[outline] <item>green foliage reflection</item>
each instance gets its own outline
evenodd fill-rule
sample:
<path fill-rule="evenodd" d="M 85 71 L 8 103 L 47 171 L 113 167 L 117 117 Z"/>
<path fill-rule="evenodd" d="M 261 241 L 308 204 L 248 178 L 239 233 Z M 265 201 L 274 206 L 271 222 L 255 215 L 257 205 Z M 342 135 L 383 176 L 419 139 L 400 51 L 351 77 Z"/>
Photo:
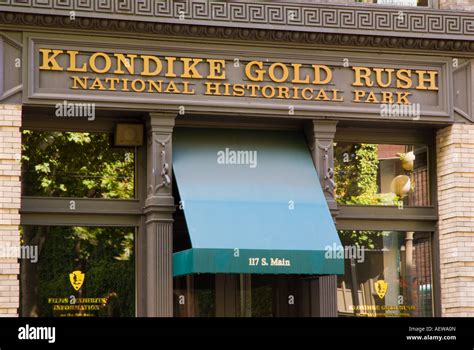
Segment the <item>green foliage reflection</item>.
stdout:
<path fill-rule="evenodd" d="M 134 197 L 134 150 L 127 148 L 111 148 L 110 143 L 110 135 L 103 133 L 97 134 L 78 132 L 48 132 L 25 130 L 22 133 L 22 173 L 23 195 L 27 196 L 109 198 L 121 198 L 126 199 Z"/>

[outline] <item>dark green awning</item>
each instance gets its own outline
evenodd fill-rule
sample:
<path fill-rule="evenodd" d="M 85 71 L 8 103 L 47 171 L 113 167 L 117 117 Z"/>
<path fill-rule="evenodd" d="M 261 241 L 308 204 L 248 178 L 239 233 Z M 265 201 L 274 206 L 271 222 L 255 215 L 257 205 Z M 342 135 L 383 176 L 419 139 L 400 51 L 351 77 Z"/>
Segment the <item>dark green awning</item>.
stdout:
<path fill-rule="evenodd" d="M 326 249 L 341 245 L 312 161 L 304 136 L 298 132 L 276 131 L 259 131 L 216 129 L 183 129 L 176 129 L 173 135 L 173 165 L 192 246 L 191 249 L 175 253 L 173 259 L 174 276 L 196 273 L 247 273 L 270 274 L 343 274 L 343 260 L 339 258 L 327 258 Z"/>

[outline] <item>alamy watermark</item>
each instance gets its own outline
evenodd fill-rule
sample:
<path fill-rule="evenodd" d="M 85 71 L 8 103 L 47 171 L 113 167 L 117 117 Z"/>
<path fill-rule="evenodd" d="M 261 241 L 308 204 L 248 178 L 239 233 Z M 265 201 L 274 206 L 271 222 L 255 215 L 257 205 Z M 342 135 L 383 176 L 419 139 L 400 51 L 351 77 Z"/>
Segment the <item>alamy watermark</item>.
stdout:
<path fill-rule="evenodd" d="M 45 327 L 31 326 L 27 324 L 23 327 L 18 327 L 18 340 L 45 340 L 49 343 L 55 343 L 56 337 L 56 327 L 51 327 L 43 326 Z"/>
<path fill-rule="evenodd" d="M 9 259 L 10 258 L 15 259 L 19 258 L 20 259 L 26 259 L 31 261 L 31 263 L 36 263 L 38 260 L 38 245 L 10 246 L 6 246 L 0 245 L 0 259 L 5 258 Z"/>
<path fill-rule="evenodd" d="M 396 6 L 417 6 L 417 0 L 378 0 L 377 3 L 378 4 Z"/>
<path fill-rule="evenodd" d="M 366 248 L 363 246 L 355 245 L 347 246 L 337 245 L 334 242 L 332 246 L 329 245 L 325 247 L 325 259 L 352 259 L 359 263 L 363 263 L 365 260 L 365 252 Z"/>
<path fill-rule="evenodd" d="M 217 163 L 220 165 L 247 165 L 251 168 L 257 168 L 257 150 L 232 150 L 228 148 L 223 149 L 225 150 L 219 150 L 217 153 Z"/>
<path fill-rule="evenodd" d="M 413 120 L 419 120 L 421 115 L 421 108 L 419 103 L 407 104 L 398 104 L 391 103 L 387 104 L 380 104 L 380 117 L 399 117 L 410 118 Z"/>
<path fill-rule="evenodd" d="M 88 121 L 95 121 L 95 103 L 83 103 L 69 102 L 65 100 L 61 103 L 57 103 L 55 106 L 55 113 L 56 117 L 62 117 L 87 118 Z"/>

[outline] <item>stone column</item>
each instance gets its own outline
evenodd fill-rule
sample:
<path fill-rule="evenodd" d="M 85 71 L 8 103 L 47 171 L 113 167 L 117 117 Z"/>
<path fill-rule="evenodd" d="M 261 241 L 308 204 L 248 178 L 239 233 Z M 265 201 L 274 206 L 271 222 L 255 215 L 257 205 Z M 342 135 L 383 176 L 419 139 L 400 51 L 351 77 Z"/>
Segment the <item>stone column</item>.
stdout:
<path fill-rule="evenodd" d="M 441 305 L 442 316 L 474 317 L 474 174 L 474 125 L 462 124 L 455 124 L 438 131 L 437 138 L 437 168 L 438 190 L 439 230 Z"/>
<path fill-rule="evenodd" d="M 0 317 L 14 316 L 18 316 L 19 300 L 20 293 L 19 288 L 19 266 L 18 255 L 11 256 L 15 248 L 17 249 L 20 245 L 20 235 L 19 231 L 20 217 L 19 211 L 21 198 L 21 184 L 20 180 L 21 170 L 21 136 L 20 132 L 21 122 L 21 105 L 0 104 L 0 217 Z"/>
<path fill-rule="evenodd" d="M 322 188 L 329 208 L 334 219 L 337 215 L 338 210 L 334 195 L 335 184 L 334 181 L 334 164 L 333 145 L 337 121 L 316 120 L 312 120 L 310 125 L 305 130 L 314 165 L 317 171 Z M 328 317 L 337 317 L 337 279 L 336 275 L 329 275 L 325 276 L 319 276 L 310 282 L 310 290 L 312 302 L 311 316 Z"/>
<path fill-rule="evenodd" d="M 172 264 L 173 220 L 172 215 L 175 210 L 174 201 L 172 193 L 172 135 L 176 114 L 162 113 L 150 113 L 147 128 L 147 196 L 144 211 L 146 219 L 146 258 L 147 264 L 146 289 L 146 315 L 152 317 L 173 317 L 173 281 Z"/>

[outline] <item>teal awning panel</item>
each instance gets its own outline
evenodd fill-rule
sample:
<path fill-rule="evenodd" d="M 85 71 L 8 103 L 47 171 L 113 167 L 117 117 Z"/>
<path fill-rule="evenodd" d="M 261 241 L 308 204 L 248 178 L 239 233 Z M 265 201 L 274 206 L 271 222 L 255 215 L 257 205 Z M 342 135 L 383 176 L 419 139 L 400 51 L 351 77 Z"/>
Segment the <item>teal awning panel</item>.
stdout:
<path fill-rule="evenodd" d="M 192 247 L 188 250 L 175 253 L 173 259 L 174 276 L 196 273 L 323 274 L 343 274 L 343 259 L 328 257 L 326 253 L 328 247 L 339 247 L 341 244 L 328 208 L 304 137 L 301 133 L 284 131 L 252 131 L 247 130 L 178 128 L 173 135 L 173 168 L 182 202 Z"/>

